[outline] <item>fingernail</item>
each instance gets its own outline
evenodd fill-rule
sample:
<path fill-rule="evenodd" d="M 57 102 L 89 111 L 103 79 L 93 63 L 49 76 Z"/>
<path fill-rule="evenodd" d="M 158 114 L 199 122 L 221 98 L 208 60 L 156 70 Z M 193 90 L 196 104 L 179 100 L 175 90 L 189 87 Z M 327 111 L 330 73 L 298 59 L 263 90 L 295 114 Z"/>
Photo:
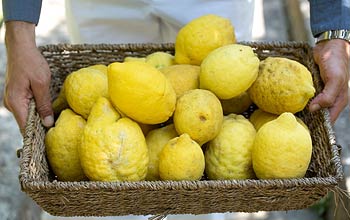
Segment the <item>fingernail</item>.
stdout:
<path fill-rule="evenodd" d="M 310 106 L 310 111 L 312 112 L 317 111 L 321 109 L 321 106 L 318 104 L 314 104 Z"/>
<path fill-rule="evenodd" d="M 42 121 L 43 125 L 46 127 L 51 127 L 54 123 L 54 119 L 52 115 L 48 116 L 46 116 Z"/>

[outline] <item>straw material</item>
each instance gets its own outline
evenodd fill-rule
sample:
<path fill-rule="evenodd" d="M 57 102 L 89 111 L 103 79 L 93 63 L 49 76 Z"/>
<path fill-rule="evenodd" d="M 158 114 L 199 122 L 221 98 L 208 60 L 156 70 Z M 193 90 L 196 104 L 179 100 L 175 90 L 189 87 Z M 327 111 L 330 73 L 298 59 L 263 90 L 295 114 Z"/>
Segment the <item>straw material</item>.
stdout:
<path fill-rule="evenodd" d="M 235 180 L 215 181 L 211 180 L 191 181 L 151 181 L 129 182 L 63 182 L 55 180 L 46 158 L 44 140 L 46 130 L 41 123 L 33 101 L 30 105 L 29 114 L 25 132 L 23 149 L 21 153 L 19 178 L 22 190 L 30 196 L 39 206 L 52 215 L 69 216 L 99 216 L 177 214 L 197 214 L 235 212 L 247 212 L 302 209 L 308 207 L 318 201 L 330 191 L 337 191 L 338 183 L 342 178 L 342 167 L 340 162 L 339 149 L 330 123 L 328 111 L 324 110 L 314 113 L 310 113 L 307 108 L 298 114 L 308 126 L 312 135 L 313 147 L 312 159 L 305 178 L 278 180 Z M 41 52 L 47 60 L 52 72 L 51 97 L 56 98 L 66 76 L 74 70 L 95 64 L 109 64 L 116 61 L 121 61 L 127 56 L 144 57 L 153 52 L 162 51 L 174 54 L 174 44 L 130 44 L 68 45 L 51 45 L 40 47 Z M 318 69 L 312 57 L 312 49 L 308 44 L 296 42 L 276 42 L 262 43 L 240 42 L 252 46 L 261 60 L 269 56 L 278 56 L 297 60 L 306 66 L 312 73 L 317 94 L 321 91 L 323 86 Z"/>

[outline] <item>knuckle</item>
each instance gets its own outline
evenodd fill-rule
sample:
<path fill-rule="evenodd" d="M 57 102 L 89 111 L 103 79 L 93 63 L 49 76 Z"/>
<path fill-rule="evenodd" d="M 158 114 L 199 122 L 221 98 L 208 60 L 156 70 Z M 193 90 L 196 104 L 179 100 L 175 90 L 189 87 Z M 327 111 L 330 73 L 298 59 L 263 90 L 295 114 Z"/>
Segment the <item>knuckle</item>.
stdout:
<path fill-rule="evenodd" d="M 33 81 L 33 84 L 41 86 L 48 86 L 51 79 L 51 74 L 49 71 L 48 73 L 38 74 Z"/>
<path fill-rule="evenodd" d="M 51 114 L 52 112 L 51 107 L 51 103 L 47 102 L 43 103 L 37 103 L 37 106 L 36 107 L 38 112 L 42 115 L 46 116 Z"/>
<path fill-rule="evenodd" d="M 324 106 L 322 107 L 327 107 L 332 106 L 335 102 L 335 98 L 331 96 L 327 95 L 326 94 L 323 98 L 323 104 Z"/>

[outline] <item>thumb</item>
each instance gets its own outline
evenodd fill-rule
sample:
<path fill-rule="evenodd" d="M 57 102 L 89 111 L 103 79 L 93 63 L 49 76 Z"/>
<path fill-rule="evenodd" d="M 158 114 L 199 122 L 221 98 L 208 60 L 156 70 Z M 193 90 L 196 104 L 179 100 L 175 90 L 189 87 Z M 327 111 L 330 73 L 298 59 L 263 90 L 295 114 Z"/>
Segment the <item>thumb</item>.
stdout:
<path fill-rule="evenodd" d="M 37 110 L 42 120 L 42 122 L 45 127 L 49 127 L 53 126 L 54 122 L 53 112 L 51 103 L 51 99 L 49 89 L 49 85 L 38 85 L 32 84 L 32 90 L 36 105 Z"/>

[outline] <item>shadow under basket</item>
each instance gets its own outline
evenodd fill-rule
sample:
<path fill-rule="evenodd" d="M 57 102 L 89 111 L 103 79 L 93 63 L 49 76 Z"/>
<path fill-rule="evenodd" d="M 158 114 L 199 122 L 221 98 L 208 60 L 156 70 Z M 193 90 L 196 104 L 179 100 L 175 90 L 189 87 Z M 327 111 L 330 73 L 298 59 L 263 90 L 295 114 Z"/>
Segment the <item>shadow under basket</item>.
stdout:
<path fill-rule="evenodd" d="M 178 214 L 202 214 L 215 213 L 295 210 L 309 207 L 321 199 L 330 191 L 337 191 L 339 182 L 343 176 L 338 145 L 330 123 L 328 111 L 322 110 L 315 113 L 310 113 L 307 108 L 297 114 L 310 129 L 313 143 L 312 159 L 305 177 L 296 179 L 256 180 L 224 180 L 220 181 L 203 179 L 199 181 L 150 181 L 128 182 L 99 182 L 95 181 L 69 182 L 56 181 L 50 169 L 46 156 L 44 138 L 47 130 L 42 126 L 33 101 L 30 105 L 28 121 L 26 125 L 23 148 L 20 154 L 20 170 L 19 179 L 22 191 L 29 195 L 35 202 L 47 212 L 53 215 L 64 216 L 111 216 L 134 215 Z M 116 61 L 122 61 L 127 56 L 144 57 L 153 52 L 162 51 L 174 54 L 174 44 L 121 44 L 47 45 L 39 48 L 48 62 L 52 72 L 51 93 L 52 98 L 56 97 L 67 75 L 75 70 L 95 64 L 109 64 Z M 265 43 L 251 42 L 239 42 L 252 47 L 261 61 L 269 56 L 286 57 L 297 61 L 305 65 L 312 74 L 317 95 L 322 90 L 323 86 L 318 69 L 314 62 L 312 55 L 312 49 L 308 44 L 300 42 L 269 42 Z"/>

